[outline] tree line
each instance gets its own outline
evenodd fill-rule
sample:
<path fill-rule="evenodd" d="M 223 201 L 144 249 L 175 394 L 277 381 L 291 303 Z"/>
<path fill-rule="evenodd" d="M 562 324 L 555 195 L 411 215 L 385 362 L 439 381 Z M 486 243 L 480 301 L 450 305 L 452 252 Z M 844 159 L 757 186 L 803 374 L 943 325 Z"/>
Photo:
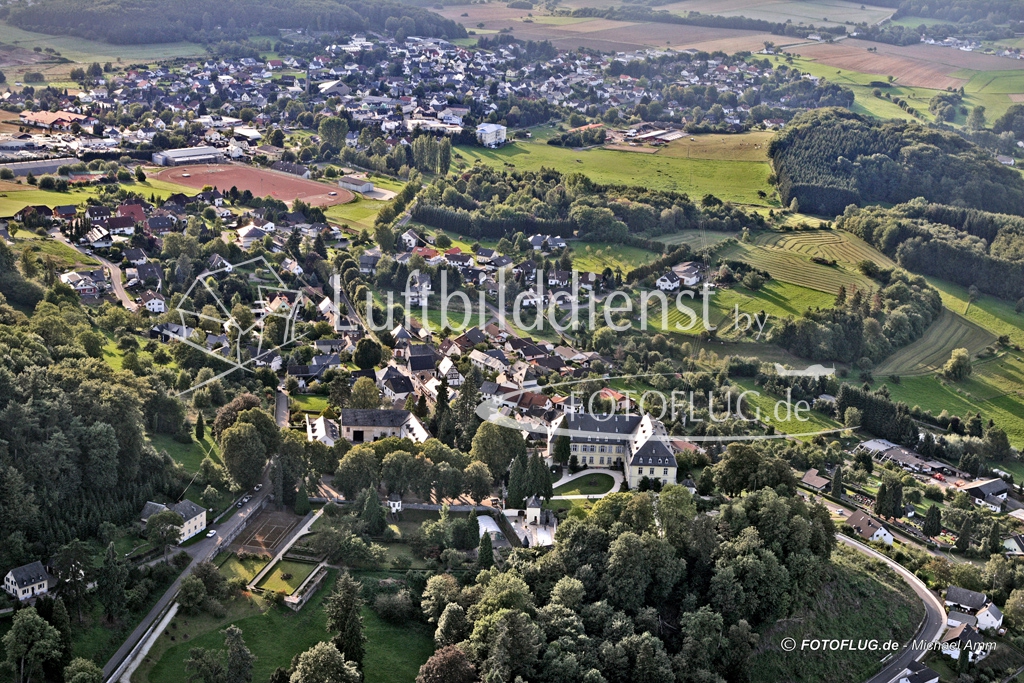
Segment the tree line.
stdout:
<path fill-rule="evenodd" d="M 347 33 L 370 30 L 376 31 L 397 30 L 388 20 L 397 20 L 407 27 L 408 34 L 436 37 L 461 38 L 467 35 L 463 25 L 427 10 L 388 0 L 368 4 L 350 0 L 268 0 L 257 5 L 239 0 L 216 2 L 209 0 L 187 0 L 177 3 L 163 3 L 152 0 L 128 3 L 120 0 L 101 4 L 82 5 L 71 0 L 48 0 L 29 6 L 11 8 L 6 18 L 10 23 L 24 29 L 57 35 L 71 35 L 123 45 L 185 41 L 205 42 L 227 38 L 240 39 L 252 34 L 266 34 L 277 29 L 288 28 Z"/>
<path fill-rule="evenodd" d="M 857 235 L 895 260 L 903 267 L 918 273 L 934 276 L 1005 299 L 1017 301 L 1024 297 L 1024 250 L 1021 246 L 1024 233 L 1024 219 L 1014 216 L 926 202 L 919 199 L 890 208 L 874 207 L 850 207 L 836 220 L 836 226 Z"/>

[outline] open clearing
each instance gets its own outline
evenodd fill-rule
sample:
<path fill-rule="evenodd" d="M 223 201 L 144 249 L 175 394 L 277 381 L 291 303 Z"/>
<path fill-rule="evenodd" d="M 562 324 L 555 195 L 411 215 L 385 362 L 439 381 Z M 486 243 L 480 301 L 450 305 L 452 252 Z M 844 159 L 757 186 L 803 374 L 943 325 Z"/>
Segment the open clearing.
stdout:
<path fill-rule="evenodd" d="M 208 185 L 224 191 L 236 186 L 239 191 L 249 190 L 254 196 L 262 197 L 270 196 L 285 202 L 291 202 L 298 198 L 311 205 L 324 206 L 343 204 L 352 200 L 355 195 L 350 191 L 285 173 L 235 164 L 213 164 L 209 165 L 177 166 L 160 171 L 155 175 L 160 179 L 199 190 Z M 331 197 L 330 192 L 337 193 Z"/>
<path fill-rule="evenodd" d="M 966 348 L 972 355 L 977 353 L 996 340 L 995 335 L 944 307 L 940 316 L 925 332 L 921 338 L 897 351 L 886 359 L 873 372 L 879 376 L 895 375 L 904 376 L 926 374 L 938 371 L 949 359 L 953 350 L 957 348 Z"/>
<path fill-rule="evenodd" d="M 695 198 L 711 193 L 725 201 L 766 206 L 768 201 L 757 197 L 757 189 L 771 194 L 772 188 L 767 182 L 772 170 L 767 162 L 733 161 L 714 159 L 689 159 L 657 154 L 640 154 L 602 149 L 578 150 L 553 146 L 540 142 L 516 142 L 495 150 L 473 147 L 457 147 L 457 153 L 462 160 L 471 164 L 478 161 L 500 169 L 538 170 L 542 167 L 554 168 L 564 173 L 580 171 L 599 184 L 643 185 L 654 189 L 684 192 Z"/>
<path fill-rule="evenodd" d="M 738 239 L 741 234 L 737 233 L 718 231 L 704 231 L 703 233 L 697 230 L 690 230 L 682 232 L 657 236 L 657 240 L 670 245 L 680 245 L 685 244 L 696 250 L 712 247 L 728 239 Z"/>
<path fill-rule="evenodd" d="M 1007 335 L 1013 344 L 1024 346 L 1024 315 L 1017 313 L 1013 303 L 987 295 L 981 295 L 972 302 L 966 288 L 935 278 L 927 278 L 928 282 L 940 292 L 944 305 L 951 310 L 962 315 L 998 336 Z"/>
<path fill-rule="evenodd" d="M 886 81 L 885 76 L 891 75 L 901 84 L 937 89 L 958 88 L 966 84 L 966 79 L 954 78 L 950 74 L 960 68 L 932 61 L 925 57 L 912 57 L 905 54 L 895 54 L 886 52 L 881 49 L 877 52 L 868 52 L 867 48 L 883 44 L 857 40 L 847 40 L 840 43 L 799 46 L 798 50 L 801 56 L 814 59 L 821 63 L 838 68 L 883 75 L 879 80 Z M 948 52 L 955 52 L 951 49 L 938 48 Z"/>

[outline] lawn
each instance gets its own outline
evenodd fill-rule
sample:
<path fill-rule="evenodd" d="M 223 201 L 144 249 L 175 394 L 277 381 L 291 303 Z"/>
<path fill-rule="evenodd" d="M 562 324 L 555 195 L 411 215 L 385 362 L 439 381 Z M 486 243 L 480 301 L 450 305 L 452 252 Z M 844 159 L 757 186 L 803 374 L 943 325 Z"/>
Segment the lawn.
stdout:
<path fill-rule="evenodd" d="M 269 591 L 276 592 L 284 591 L 290 596 L 317 567 L 315 563 L 300 562 L 291 560 L 281 560 L 273 569 L 260 580 L 256 587 Z"/>
<path fill-rule="evenodd" d="M 356 195 L 355 199 L 351 202 L 336 205 L 329 207 L 325 210 L 325 216 L 332 222 L 340 224 L 348 224 L 351 228 L 373 230 L 376 214 L 388 203 L 383 201 L 368 199 Z"/>
<path fill-rule="evenodd" d="M 701 159 L 731 161 L 748 161 L 765 163 L 769 161 L 767 154 L 767 144 L 774 136 L 774 132 L 758 131 L 751 131 L 746 133 L 732 134 L 705 134 L 686 137 L 669 143 L 656 152 L 657 156 L 690 159 Z"/>
<path fill-rule="evenodd" d="M 582 477 L 554 489 L 553 495 L 557 496 L 580 495 L 591 495 L 604 494 L 611 490 L 614 484 L 614 478 L 608 474 L 600 473 L 594 473 Z"/>
<path fill-rule="evenodd" d="M 87 199 L 98 197 L 100 186 L 77 187 L 64 192 L 41 190 L 29 185 L 20 185 L 9 182 L 0 182 L 0 215 L 12 216 L 26 206 L 33 205 L 83 205 Z M 162 198 L 176 192 L 195 191 L 175 184 L 152 179 L 141 183 L 133 181 L 120 185 L 125 189 L 139 193 L 148 198 L 152 195 Z M 0 30 L 4 25 L 0 24 Z"/>
<path fill-rule="evenodd" d="M 251 581 L 266 565 L 270 561 L 261 557 L 252 557 L 248 558 L 244 561 L 240 561 L 234 553 L 223 553 L 224 557 L 219 557 L 214 561 L 219 567 L 221 572 L 229 581 L 236 578 L 240 578 L 247 582 Z"/>
<path fill-rule="evenodd" d="M 744 204 L 768 205 L 766 201 L 758 197 L 757 190 L 771 192 L 772 188 L 767 181 L 772 169 L 767 162 L 694 159 L 602 149 L 593 149 L 582 151 L 548 145 L 539 141 L 519 141 L 496 150 L 473 147 L 457 147 L 456 168 L 460 157 L 464 163 L 471 165 L 479 161 L 499 169 L 538 170 L 542 167 L 555 168 L 564 173 L 580 171 L 598 183 L 609 184 L 642 185 L 653 189 L 684 192 L 695 198 L 711 193 L 723 200 Z"/>
<path fill-rule="evenodd" d="M 584 242 L 573 240 L 568 243 L 572 249 L 573 269 L 583 272 L 594 272 L 601 274 L 606 267 L 623 274 L 657 259 L 660 255 L 644 249 L 617 244 L 597 242 Z"/>
<path fill-rule="evenodd" d="M 798 644 L 805 638 L 839 639 L 865 639 L 894 640 L 904 643 L 912 637 L 923 615 L 923 605 L 910 588 L 887 566 L 839 544 L 832 557 L 832 565 L 827 571 L 823 585 L 814 591 L 811 604 L 788 619 L 776 623 L 761 634 L 761 643 L 751 661 L 749 668 L 752 683 L 773 683 L 777 681 L 850 683 L 867 679 L 879 669 L 879 654 L 870 650 L 785 652 L 778 645 L 785 637 L 794 638 Z"/>
<path fill-rule="evenodd" d="M 362 612 L 364 634 L 367 639 L 366 650 L 363 665 L 366 683 L 412 683 L 418 674 L 419 668 L 434 652 L 433 633 L 429 627 L 418 622 L 412 622 L 399 626 L 387 623 L 380 619 L 375 612 L 365 607 Z"/>
<path fill-rule="evenodd" d="M 208 456 L 216 463 L 222 464 L 218 446 L 208 428 L 201 443 L 194 440 L 188 444 L 184 444 L 177 441 L 171 435 L 163 434 L 150 434 L 150 440 L 157 451 L 166 451 L 174 461 L 181 464 L 189 472 L 198 472 L 204 458 Z"/>
<path fill-rule="evenodd" d="M 328 405 L 328 397 L 314 394 L 296 394 L 289 397 L 291 402 L 297 406 L 297 410 L 316 414 L 318 415 L 326 409 Z"/>

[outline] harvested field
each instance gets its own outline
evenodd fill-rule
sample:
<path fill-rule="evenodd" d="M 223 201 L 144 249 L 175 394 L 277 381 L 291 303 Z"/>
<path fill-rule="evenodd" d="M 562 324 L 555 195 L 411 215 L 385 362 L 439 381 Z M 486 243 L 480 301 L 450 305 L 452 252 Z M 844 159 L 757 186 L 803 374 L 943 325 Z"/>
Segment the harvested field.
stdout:
<path fill-rule="evenodd" d="M 171 167 L 156 173 L 157 178 L 199 190 L 208 185 L 224 191 L 236 186 L 239 191 L 248 190 L 258 197 L 270 197 L 286 202 L 300 199 L 312 205 L 325 206 L 347 203 L 354 198 L 353 192 L 281 172 L 233 164 L 216 164 L 212 165 L 181 166 Z M 332 197 L 329 192 L 336 192 Z"/>
<path fill-rule="evenodd" d="M 692 11 L 708 14 L 766 20 L 776 22 L 811 23 L 817 25 L 834 25 L 845 22 L 856 23 L 864 22 L 876 23 L 893 14 L 894 9 L 838 0 L 793 1 L 789 0 L 689 0 L 657 6 L 657 9 L 683 16 Z M 571 8 L 588 7 L 604 8 L 621 5 L 614 0 L 567 0 L 564 5 Z"/>
<path fill-rule="evenodd" d="M 953 350 L 957 348 L 966 348 L 973 355 L 995 341 L 995 335 L 944 307 L 941 315 L 926 331 L 923 337 L 890 356 L 877 367 L 875 374 L 880 377 L 892 374 L 907 376 L 926 374 L 938 371 L 949 359 Z"/>
<path fill-rule="evenodd" d="M 776 233 L 769 232 L 759 234 L 755 240 L 756 244 L 771 249 L 779 249 L 793 252 L 810 257 L 819 257 L 838 261 L 842 263 L 854 265 L 863 260 L 870 260 L 883 267 L 897 267 L 894 262 L 862 240 L 848 233 L 831 230 L 787 232 Z"/>
<path fill-rule="evenodd" d="M 966 84 L 966 79 L 952 77 L 951 74 L 958 69 L 945 64 L 928 61 L 925 57 L 918 58 L 895 54 L 884 54 L 881 49 L 876 53 L 867 51 L 867 47 L 877 45 L 866 41 L 848 40 L 837 44 L 819 44 L 800 46 L 797 50 L 800 55 L 833 67 L 878 75 L 880 80 L 884 81 L 886 76 L 893 76 L 898 84 L 937 89 L 958 88 Z"/>

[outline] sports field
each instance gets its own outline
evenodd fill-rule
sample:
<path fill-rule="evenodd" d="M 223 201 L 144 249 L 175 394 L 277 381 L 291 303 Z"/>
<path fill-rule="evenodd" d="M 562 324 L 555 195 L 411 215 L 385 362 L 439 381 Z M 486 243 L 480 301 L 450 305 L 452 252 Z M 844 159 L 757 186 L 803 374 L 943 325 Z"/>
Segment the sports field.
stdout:
<path fill-rule="evenodd" d="M 260 197 L 269 196 L 287 203 L 299 199 L 316 206 L 327 206 L 347 203 L 354 198 L 354 194 L 347 190 L 286 173 L 234 164 L 212 164 L 208 165 L 178 166 L 165 169 L 155 174 L 158 179 L 197 189 L 212 186 L 223 191 L 235 186 L 240 191 L 248 190 L 254 195 Z"/>
<path fill-rule="evenodd" d="M 232 545 L 232 550 L 242 549 L 248 552 L 262 554 L 273 554 L 300 522 L 301 518 L 289 512 L 280 512 L 264 510 L 258 513 L 258 517 L 241 533 Z"/>
<path fill-rule="evenodd" d="M 768 202 L 757 195 L 758 189 L 770 194 L 773 189 L 767 182 L 772 170 L 767 162 L 735 161 L 724 159 L 698 159 L 656 154 L 643 154 L 603 149 L 576 150 L 553 146 L 537 141 L 512 143 L 496 150 L 473 147 L 458 147 L 456 160 L 471 164 L 479 162 L 498 168 L 529 170 L 538 170 L 542 167 L 554 168 L 564 173 L 580 171 L 598 183 L 611 184 L 643 185 L 654 189 L 684 192 L 695 198 L 710 194 L 735 203 L 767 206 Z"/>

